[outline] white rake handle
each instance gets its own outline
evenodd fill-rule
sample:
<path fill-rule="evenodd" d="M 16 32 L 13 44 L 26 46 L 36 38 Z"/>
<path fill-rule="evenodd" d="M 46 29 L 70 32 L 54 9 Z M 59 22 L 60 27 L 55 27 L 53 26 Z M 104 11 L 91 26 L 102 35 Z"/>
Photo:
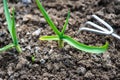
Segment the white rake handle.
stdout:
<path fill-rule="evenodd" d="M 114 33 L 110 34 L 120 40 L 120 36 Z"/>

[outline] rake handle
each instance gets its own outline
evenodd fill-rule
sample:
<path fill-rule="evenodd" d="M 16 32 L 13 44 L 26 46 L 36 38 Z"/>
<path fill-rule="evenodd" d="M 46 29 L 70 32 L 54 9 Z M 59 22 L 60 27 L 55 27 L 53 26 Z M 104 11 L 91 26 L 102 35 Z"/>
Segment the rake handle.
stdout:
<path fill-rule="evenodd" d="M 114 33 L 110 34 L 120 40 L 120 36 Z"/>

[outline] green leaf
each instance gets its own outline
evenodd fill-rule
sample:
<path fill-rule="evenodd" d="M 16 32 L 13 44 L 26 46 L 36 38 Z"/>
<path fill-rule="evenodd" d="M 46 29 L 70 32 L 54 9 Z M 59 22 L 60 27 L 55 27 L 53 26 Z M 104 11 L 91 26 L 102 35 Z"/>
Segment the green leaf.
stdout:
<path fill-rule="evenodd" d="M 70 37 L 66 35 L 64 35 L 64 33 L 66 29 L 68 22 L 68 21 L 70 17 L 70 12 L 68 12 L 68 15 L 65 23 L 61 32 L 58 30 L 53 22 L 50 18 L 45 10 L 42 5 L 39 1 L 40 0 L 36 0 L 36 3 L 39 9 L 46 20 L 57 36 L 44 36 L 39 39 L 42 40 L 58 40 L 59 45 L 62 46 L 63 41 L 67 42 L 67 43 L 76 48 L 80 50 L 88 52 L 93 53 L 99 54 L 105 52 L 106 51 L 108 47 L 108 43 L 106 42 L 107 43 L 103 46 L 98 47 L 94 46 L 89 46 L 78 42 Z"/>
<path fill-rule="evenodd" d="M 0 52 L 5 51 L 9 49 L 14 47 L 15 45 L 11 43 L 12 44 L 7 45 L 2 48 L 0 48 Z"/>
<path fill-rule="evenodd" d="M 8 29 L 12 38 L 13 42 L 13 43 L 18 44 L 17 40 L 18 42 L 17 38 L 15 26 L 14 14 L 14 10 L 12 11 L 12 15 L 13 15 L 11 20 L 10 14 L 8 10 L 7 0 L 3 0 L 4 8 L 5 16 L 7 21 L 8 27 Z"/>
<path fill-rule="evenodd" d="M 92 46 L 88 46 L 84 44 L 82 44 L 71 38 L 70 36 L 64 35 L 63 37 L 63 41 L 67 42 L 69 44 L 74 47 L 78 49 L 86 52 L 99 54 L 103 53 L 107 50 L 108 46 L 108 45 L 107 41 L 106 44 L 104 46 L 98 47 Z"/>
<path fill-rule="evenodd" d="M 11 32 L 12 28 L 11 26 L 12 26 L 11 22 L 12 24 L 12 21 L 10 17 L 10 14 L 8 10 L 7 0 L 3 0 L 4 9 L 5 15 L 7 21 L 8 27 L 8 29 L 11 35 L 12 35 L 12 30 Z"/>
<path fill-rule="evenodd" d="M 14 8 L 13 7 L 12 14 L 12 30 L 13 42 L 15 45 L 18 45 L 17 32 L 16 34 L 15 22 L 14 12 Z"/>
<path fill-rule="evenodd" d="M 12 38 L 13 44 L 14 42 L 14 48 L 15 46 L 18 52 L 22 52 L 22 51 L 18 43 L 17 35 L 15 25 L 15 21 L 14 12 L 14 8 L 12 11 L 12 18 L 11 20 L 10 14 L 8 9 L 7 0 L 3 0 L 4 9 L 5 15 L 7 21 L 8 27 L 8 29 Z M 4 46 L 6 47 L 1 49 L 2 50 L 9 48 L 10 48 L 9 44 L 8 46 Z"/>
<path fill-rule="evenodd" d="M 35 56 L 33 54 L 31 58 L 32 62 L 35 62 Z"/>
<path fill-rule="evenodd" d="M 61 35 L 63 35 L 65 31 L 68 24 L 68 23 L 70 16 L 70 11 L 68 11 L 68 13 L 66 21 L 61 32 Z"/>
<path fill-rule="evenodd" d="M 59 40 L 59 36 L 55 35 L 51 36 L 43 36 L 38 39 L 42 40 Z"/>
<path fill-rule="evenodd" d="M 39 0 L 35 0 L 38 7 L 45 19 L 53 30 L 57 35 L 60 35 L 60 32 L 55 25 L 51 19 L 48 15 L 44 8 L 43 7 L 40 1 Z"/>

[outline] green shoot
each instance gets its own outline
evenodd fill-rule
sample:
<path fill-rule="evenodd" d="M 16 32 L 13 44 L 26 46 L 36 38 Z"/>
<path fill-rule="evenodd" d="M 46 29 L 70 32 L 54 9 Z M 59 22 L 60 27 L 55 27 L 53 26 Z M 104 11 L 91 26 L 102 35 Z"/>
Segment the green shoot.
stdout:
<path fill-rule="evenodd" d="M 36 0 L 36 3 L 39 9 L 46 20 L 52 29 L 55 33 L 57 35 L 51 36 L 44 36 L 40 37 L 40 40 L 57 40 L 58 42 L 59 47 L 63 48 L 62 47 L 64 46 L 64 42 L 66 42 L 70 45 L 78 49 L 86 52 L 100 54 L 106 51 L 108 47 L 108 43 L 106 41 L 106 44 L 102 46 L 98 47 L 94 46 L 90 46 L 80 43 L 69 36 L 65 35 L 64 33 L 68 24 L 68 23 L 70 16 L 70 12 L 68 12 L 68 15 L 65 23 L 63 27 L 62 31 L 59 31 L 53 22 L 48 15 L 44 8 L 39 0 Z"/>
<path fill-rule="evenodd" d="M 9 10 L 8 9 L 7 0 L 3 0 L 3 3 L 5 15 L 7 21 L 8 27 L 7 26 L 9 33 L 10 31 L 10 34 L 12 38 L 13 43 L 5 46 L 6 47 L 0 48 L 0 53 L 2 51 L 6 51 L 7 49 L 15 47 L 18 52 L 22 52 L 22 51 L 18 43 L 17 35 L 15 25 L 15 18 L 14 13 L 15 11 L 13 7 L 12 14 L 12 19 L 10 16 Z"/>
<path fill-rule="evenodd" d="M 35 62 L 35 56 L 33 54 L 31 57 L 31 61 L 34 62 Z"/>

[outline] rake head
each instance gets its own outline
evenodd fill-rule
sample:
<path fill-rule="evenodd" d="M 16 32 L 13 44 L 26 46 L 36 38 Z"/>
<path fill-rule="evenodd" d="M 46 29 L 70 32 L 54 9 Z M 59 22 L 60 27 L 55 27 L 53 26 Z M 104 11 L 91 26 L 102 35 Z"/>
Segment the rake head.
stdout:
<path fill-rule="evenodd" d="M 79 28 L 78 34 L 79 33 L 81 32 L 79 31 L 83 31 L 83 30 L 92 32 L 106 35 L 111 35 L 117 38 L 118 39 L 120 39 L 120 36 L 114 33 L 114 31 L 112 27 L 107 23 L 103 20 L 97 16 L 95 15 L 93 15 L 91 16 L 106 27 L 103 27 L 94 23 L 90 21 L 88 21 L 85 23 L 84 27 Z M 89 25 L 93 27 L 95 28 L 91 28 L 85 27 L 86 26 Z"/>

